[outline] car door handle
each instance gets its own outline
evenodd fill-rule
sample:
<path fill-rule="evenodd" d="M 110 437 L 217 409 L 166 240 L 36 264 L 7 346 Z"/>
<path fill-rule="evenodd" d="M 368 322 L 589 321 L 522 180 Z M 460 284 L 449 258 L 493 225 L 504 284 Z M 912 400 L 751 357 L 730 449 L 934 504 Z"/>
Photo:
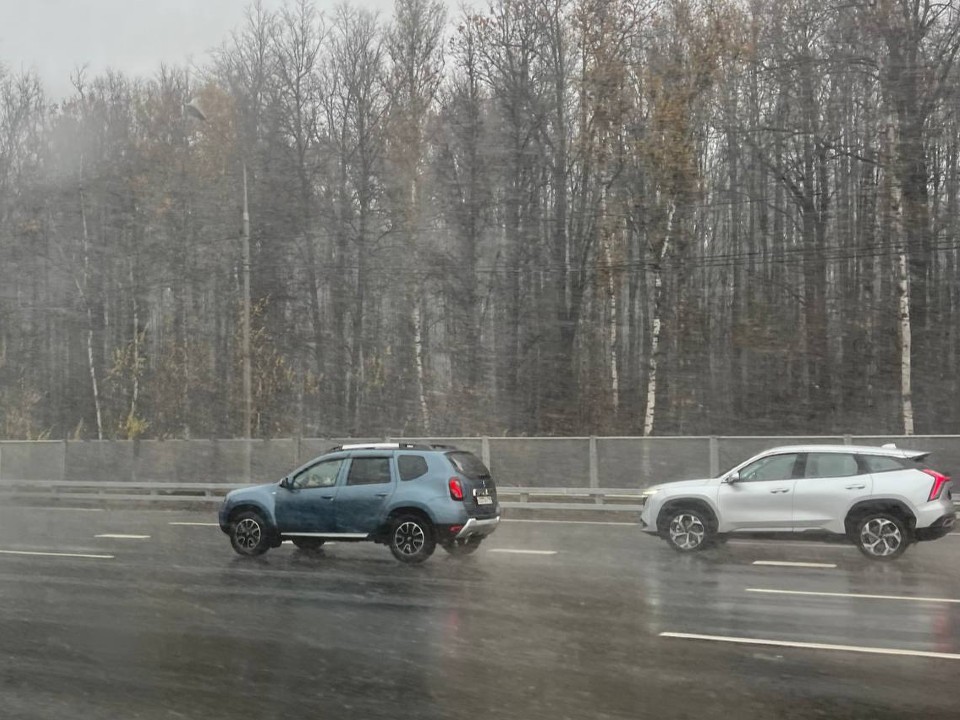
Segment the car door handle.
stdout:
<path fill-rule="evenodd" d="M 846 489 L 851 490 L 859 489 L 863 489 L 866 487 L 865 484 L 857 484 L 855 485 L 850 485 L 846 486 Z"/>
<path fill-rule="evenodd" d="M 335 496 L 331 495 L 321 495 L 322 499 L 327 500 L 333 500 Z"/>
<path fill-rule="evenodd" d="M 380 498 L 387 497 L 388 493 L 386 492 L 379 492 L 381 493 L 376 493 L 375 495 Z"/>
<path fill-rule="evenodd" d="M 770 490 L 770 493 L 775 494 L 779 494 L 777 493 L 784 494 L 790 492 L 789 488 L 776 488 L 778 489 L 774 489 Z"/>

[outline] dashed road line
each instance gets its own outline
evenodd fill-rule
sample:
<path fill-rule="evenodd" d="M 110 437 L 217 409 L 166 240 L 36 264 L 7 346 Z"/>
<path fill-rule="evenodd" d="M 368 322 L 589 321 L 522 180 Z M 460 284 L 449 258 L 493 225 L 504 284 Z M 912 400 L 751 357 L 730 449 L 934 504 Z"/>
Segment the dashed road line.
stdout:
<path fill-rule="evenodd" d="M 735 644 L 793 648 L 800 649 L 824 650 L 883 655 L 906 656 L 956 660 L 960 660 L 960 654 L 890 648 L 860 646 L 776 640 L 753 638 L 667 632 L 661 632 L 658 636 L 666 638 L 709 641 Z"/>
<path fill-rule="evenodd" d="M 545 556 L 550 555 L 556 555 L 558 551 L 534 550 L 501 548 L 500 548 L 494 548 L 487 551 L 493 553 L 516 554 L 543 555 Z"/>
<path fill-rule="evenodd" d="M 50 511 L 59 512 L 104 512 L 104 508 L 78 507 L 44 507 L 40 508 L 28 508 L 31 509 L 42 509 L 45 513 Z"/>
<path fill-rule="evenodd" d="M 759 546 L 785 548 L 783 547 L 810 549 L 828 549 L 851 550 L 857 550 L 855 546 L 851 545 L 828 543 L 802 542 L 788 542 L 774 541 L 766 542 L 760 541 L 730 540 L 727 545 L 734 546 L 744 545 L 747 546 Z"/>
<path fill-rule="evenodd" d="M 523 523 L 546 524 L 568 524 L 591 525 L 624 526 L 637 526 L 637 523 L 623 522 L 587 521 L 555 520 L 519 519 L 502 519 L 501 523 Z"/>
<path fill-rule="evenodd" d="M 796 567 L 801 568 L 836 568 L 837 564 L 829 563 L 797 562 L 786 561 L 758 560 L 752 563 L 753 565 L 758 566 Z"/>
<path fill-rule="evenodd" d="M 89 554 L 77 553 L 52 552 L 40 551 L 5 550 L 0 549 L 0 554 L 30 556 L 68 557 L 74 558 L 97 559 L 115 559 L 114 555 Z"/>
<path fill-rule="evenodd" d="M 150 535 L 121 534 L 97 534 L 94 538 L 115 539 L 150 539 Z"/>
<path fill-rule="evenodd" d="M 908 601 L 927 603 L 943 603 L 960 604 L 960 599 L 907 596 L 826 592 L 786 590 L 763 588 L 745 588 L 746 592 L 769 594 L 776 594 L 821 597 L 855 598 L 881 600 Z"/>

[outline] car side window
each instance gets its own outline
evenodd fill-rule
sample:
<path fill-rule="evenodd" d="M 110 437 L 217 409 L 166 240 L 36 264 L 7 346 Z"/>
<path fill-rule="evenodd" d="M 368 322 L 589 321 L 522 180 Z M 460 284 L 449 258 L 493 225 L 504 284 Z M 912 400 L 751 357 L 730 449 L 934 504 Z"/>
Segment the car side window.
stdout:
<path fill-rule="evenodd" d="M 342 458 L 320 462 L 301 472 L 294 477 L 291 484 L 294 489 L 302 489 L 331 487 L 335 485 L 343 462 Z"/>
<path fill-rule="evenodd" d="M 740 482 L 756 482 L 785 480 L 793 478 L 798 456 L 797 454 L 782 454 L 764 457 L 743 468 L 740 472 Z"/>
<path fill-rule="evenodd" d="M 806 478 L 838 478 L 854 476 L 860 474 L 859 466 L 856 457 L 850 454 L 842 453 L 818 453 L 814 452 L 807 455 L 805 475 Z"/>
<path fill-rule="evenodd" d="M 388 457 L 359 457 L 352 460 L 346 483 L 348 486 L 355 485 L 386 484 L 391 482 L 390 466 Z"/>
<path fill-rule="evenodd" d="M 426 460 L 422 456 L 406 455 L 400 455 L 397 459 L 399 473 L 401 481 L 409 481 L 420 477 L 427 473 L 428 467 Z"/>
<path fill-rule="evenodd" d="M 878 473 L 894 471 L 906 469 L 909 465 L 896 458 L 886 456 L 864 455 L 860 457 L 864 463 L 868 472 L 873 473 Z"/>

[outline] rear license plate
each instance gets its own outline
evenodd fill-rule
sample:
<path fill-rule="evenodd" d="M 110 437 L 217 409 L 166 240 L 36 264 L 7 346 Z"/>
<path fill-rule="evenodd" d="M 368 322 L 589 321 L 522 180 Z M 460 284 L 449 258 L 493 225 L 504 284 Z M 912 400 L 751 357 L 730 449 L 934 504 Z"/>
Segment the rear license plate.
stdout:
<path fill-rule="evenodd" d="M 493 498 L 489 496 L 478 495 L 476 499 L 478 505 L 493 505 Z"/>

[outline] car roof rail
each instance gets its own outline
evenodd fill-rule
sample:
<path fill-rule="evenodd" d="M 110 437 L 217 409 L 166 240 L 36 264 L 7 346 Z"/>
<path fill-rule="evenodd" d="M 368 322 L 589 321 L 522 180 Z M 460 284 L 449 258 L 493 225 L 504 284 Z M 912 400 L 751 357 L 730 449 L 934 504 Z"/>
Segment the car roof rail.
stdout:
<path fill-rule="evenodd" d="M 405 442 L 373 442 L 368 443 L 341 444 L 330 449 L 326 452 L 329 453 L 342 451 L 363 450 L 393 450 L 408 449 L 423 450 L 440 449 L 448 446 L 435 446 L 421 443 Z"/>

